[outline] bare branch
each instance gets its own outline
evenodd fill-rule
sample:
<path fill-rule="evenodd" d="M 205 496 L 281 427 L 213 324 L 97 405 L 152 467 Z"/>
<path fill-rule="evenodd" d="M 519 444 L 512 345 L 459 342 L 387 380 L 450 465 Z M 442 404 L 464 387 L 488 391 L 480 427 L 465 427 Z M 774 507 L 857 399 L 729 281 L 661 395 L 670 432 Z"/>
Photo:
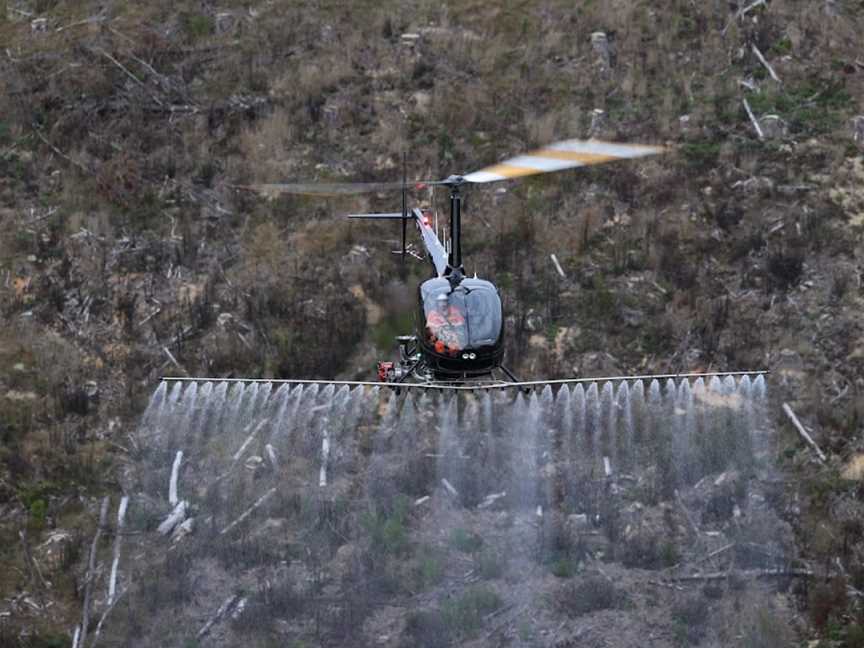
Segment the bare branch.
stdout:
<path fill-rule="evenodd" d="M 55 152 L 55 153 L 75 166 L 87 174 L 92 174 L 91 170 L 89 169 L 81 163 L 68 156 L 50 142 L 44 135 L 39 128 L 34 126 L 34 131 L 39 139 Z"/>
<path fill-rule="evenodd" d="M 68 29 L 83 25 L 94 24 L 99 22 L 103 22 L 105 18 L 104 15 L 97 15 L 91 16 L 85 19 L 74 22 L 68 25 L 62 26 L 56 29 L 54 33 L 59 33 Z"/>
<path fill-rule="evenodd" d="M 98 52 L 105 57 L 126 74 L 130 78 L 140 86 L 146 90 L 146 85 L 116 59 L 106 52 L 106 51 L 99 49 Z M 155 102 L 161 107 L 163 104 L 161 100 L 156 96 L 148 91 L 148 93 Z"/>

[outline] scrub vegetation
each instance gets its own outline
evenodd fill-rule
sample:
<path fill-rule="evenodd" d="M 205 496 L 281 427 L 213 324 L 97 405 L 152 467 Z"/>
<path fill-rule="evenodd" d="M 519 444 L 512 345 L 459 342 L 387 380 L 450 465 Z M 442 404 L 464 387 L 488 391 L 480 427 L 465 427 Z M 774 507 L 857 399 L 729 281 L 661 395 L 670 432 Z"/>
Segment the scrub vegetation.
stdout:
<path fill-rule="evenodd" d="M 86 565 L 102 496 L 120 497 L 127 467 L 148 455 L 135 426 L 159 375 L 369 378 L 391 328 L 411 321 L 415 297 L 400 290 L 395 227 L 343 221 L 344 212 L 395 209 L 399 196 L 327 199 L 258 195 L 244 186 L 281 180 L 364 181 L 397 179 L 407 151 L 410 176 L 428 178 L 469 171 L 559 138 L 586 137 L 669 146 L 666 156 L 471 190 L 465 205 L 467 271 L 495 280 L 503 292 L 510 368 L 528 378 L 770 368 L 780 474 L 760 492 L 781 513 L 783 538 L 819 576 L 807 585 L 778 582 L 779 602 L 725 579 L 721 589 L 741 613 L 694 631 L 705 605 L 689 595 L 663 612 L 667 643 L 776 646 L 807 640 L 827 645 L 863 646 L 864 520 L 864 345 L 861 236 L 864 225 L 864 63 L 861 52 L 864 6 L 859 0 L 743 2 L 549 1 L 255 2 L 0 0 L 0 622 L 0 646 L 65 646 L 84 606 Z M 305 556 L 302 591 L 261 580 L 245 584 L 246 607 L 228 625 L 255 645 L 345 645 L 360 618 L 395 645 L 453 645 L 490 640 L 506 590 L 507 552 L 473 528 L 456 528 L 430 551 L 406 503 L 426 491 L 430 475 L 403 465 L 398 490 L 371 511 L 329 510 L 321 527 L 307 522 L 303 500 L 278 500 L 296 533 L 276 548 L 244 536 L 218 550 L 221 563 L 254 566 Z M 588 532 L 566 542 L 550 529 L 532 559 L 557 589 L 543 610 L 550 629 L 564 618 L 626 613 L 634 600 L 587 563 L 599 554 Z M 605 561 L 625 570 L 659 571 L 676 565 L 689 545 L 670 519 L 640 529 L 604 512 Z M 111 618 L 131 636 L 141 633 L 147 608 L 165 600 L 192 605 L 181 550 L 117 605 Z M 640 476 L 640 506 L 680 506 L 666 465 Z M 735 521 L 741 493 L 724 484 L 701 524 Z M 790 402 L 829 459 L 820 463 L 780 413 L 779 402 Z M 480 581 L 451 601 L 441 591 L 456 572 L 454 560 Z M 344 529 L 361 529 L 375 541 L 348 557 L 339 554 Z M 314 618 L 316 625 L 286 637 L 272 610 Z M 393 614 L 380 593 L 395 597 L 428 596 L 435 604 Z M 163 511 L 137 503 L 129 510 L 136 529 L 154 529 Z M 722 446 L 695 448 L 718 474 L 726 465 Z M 349 564 L 338 587 L 327 580 L 324 565 L 337 556 Z M 545 645 L 523 615 L 526 630 L 509 637 L 520 645 Z M 101 567 L 110 566 L 110 532 L 97 548 Z M 358 431 L 359 453 L 374 454 L 368 430 Z M 444 215 L 444 196 L 416 195 Z M 605 32 L 609 50 L 600 51 L 591 41 L 595 32 Z M 766 131 L 758 138 L 742 99 Z M 328 620 L 324 612 L 338 598 L 339 617 Z M 193 542 L 203 543 L 216 532 L 201 528 Z M 773 80 L 757 50 L 781 80 Z M 566 277 L 549 261 L 554 252 Z"/>

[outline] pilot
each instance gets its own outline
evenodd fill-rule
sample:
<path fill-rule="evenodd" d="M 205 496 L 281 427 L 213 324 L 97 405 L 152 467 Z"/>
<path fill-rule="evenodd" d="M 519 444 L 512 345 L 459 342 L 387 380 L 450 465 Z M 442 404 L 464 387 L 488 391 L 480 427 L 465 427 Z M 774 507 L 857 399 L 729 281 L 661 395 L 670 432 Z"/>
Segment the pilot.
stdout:
<path fill-rule="evenodd" d="M 465 319 L 459 308 L 451 304 L 446 293 L 441 293 L 436 297 L 435 306 L 428 314 L 426 325 L 430 333 L 430 340 L 433 344 L 437 353 L 442 354 L 446 352 L 453 357 L 464 347 L 465 327 Z"/>

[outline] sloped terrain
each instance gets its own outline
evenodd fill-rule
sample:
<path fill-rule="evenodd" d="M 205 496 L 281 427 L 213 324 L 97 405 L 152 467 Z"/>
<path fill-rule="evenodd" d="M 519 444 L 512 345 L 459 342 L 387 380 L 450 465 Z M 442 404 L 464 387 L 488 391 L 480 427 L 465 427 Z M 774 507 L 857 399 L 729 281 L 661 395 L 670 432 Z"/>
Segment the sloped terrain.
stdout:
<path fill-rule="evenodd" d="M 67 641 L 86 599 L 85 574 L 101 496 L 119 497 L 135 450 L 129 437 L 161 374 L 263 377 L 370 377 L 373 360 L 392 354 L 391 339 L 410 325 L 414 297 L 390 251 L 398 234 L 382 226 L 344 222 L 345 211 L 394 208 L 393 196 L 364 200 L 261 197 L 237 186 L 284 179 L 369 180 L 397 178 L 403 150 L 414 178 L 468 171 L 555 139 L 590 136 L 670 146 L 666 157 L 532 179 L 471 192 L 465 208 L 467 269 L 494 278 L 504 292 L 511 368 L 525 377 L 591 376 L 706 369 L 767 368 L 776 405 L 788 400 L 829 458 L 822 465 L 775 408 L 783 473 L 775 497 L 801 558 L 821 567 L 819 580 L 789 599 L 795 609 L 753 612 L 767 624 L 792 624 L 799 637 L 861 645 L 862 536 L 860 494 L 862 355 L 861 301 L 862 155 L 862 4 L 856 1 L 754 3 L 544 2 L 365 3 L 108 3 L 6 0 L 0 8 L 0 184 L 2 314 L 0 395 L 0 644 L 45 645 Z M 111 533 L 104 533 L 95 566 L 109 569 Z M 405 622 L 405 615 L 381 609 L 382 621 Z M 418 261 L 405 274 L 420 277 L 427 269 Z M 443 196 L 419 196 L 441 210 Z M 560 259 L 566 278 L 560 277 L 548 257 Z M 760 124 L 760 139 L 742 100 Z"/>

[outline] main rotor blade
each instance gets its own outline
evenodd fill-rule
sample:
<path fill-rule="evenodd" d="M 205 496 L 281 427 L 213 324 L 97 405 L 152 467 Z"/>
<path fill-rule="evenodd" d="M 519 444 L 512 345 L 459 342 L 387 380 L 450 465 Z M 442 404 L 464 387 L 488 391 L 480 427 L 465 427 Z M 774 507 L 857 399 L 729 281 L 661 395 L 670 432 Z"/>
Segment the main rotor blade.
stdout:
<path fill-rule="evenodd" d="M 624 159 L 643 157 L 663 153 L 665 148 L 657 146 L 635 145 L 610 143 L 597 140 L 566 140 L 554 143 L 522 155 L 514 157 L 464 176 L 464 180 L 473 183 L 484 183 L 590 165 L 594 165 Z"/>
<path fill-rule="evenodd" d="M 402 190 L 403 182 L 336 183 L 311 183 L 281 183 L 246 185 L 234 185 L 235 188 L 256 191 L 266 195 L 274 195 L 283 193 L 316 196 L 328 196 L 351 195 L 370 193 L 375 193 L 392 190 Z M 406 188 L 422 188 L 426 183 L 422 181 L 407 182 Z"/>

